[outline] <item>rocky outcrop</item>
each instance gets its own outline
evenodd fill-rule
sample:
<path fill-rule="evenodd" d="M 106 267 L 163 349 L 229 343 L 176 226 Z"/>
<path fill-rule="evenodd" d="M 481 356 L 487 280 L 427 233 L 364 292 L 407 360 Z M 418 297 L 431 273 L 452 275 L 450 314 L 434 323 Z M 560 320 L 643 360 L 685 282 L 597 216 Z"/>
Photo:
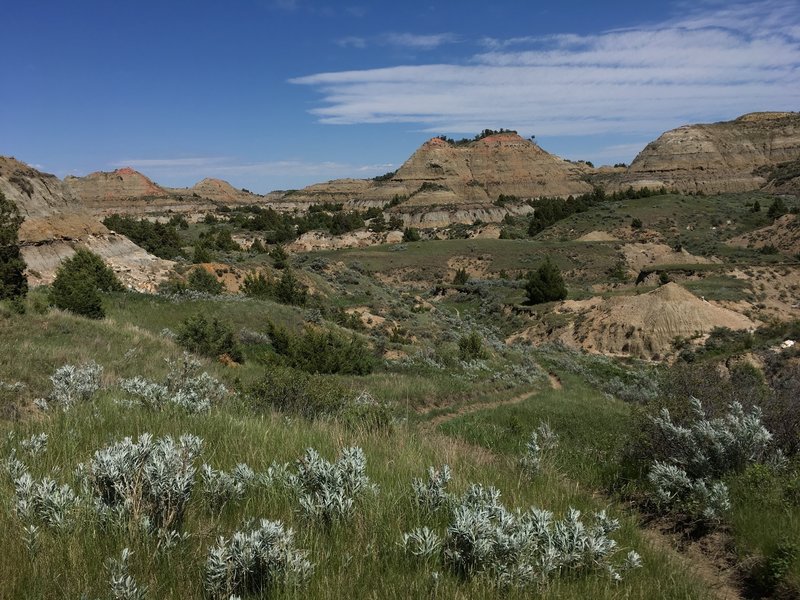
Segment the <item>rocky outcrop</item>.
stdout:
<path fill-rule="evenodd" d="M 800 218 L 794 214 L 787 214 L 777 219 L 770 225 L 741 235 L 727 241 L 729 245 L 753 248 L 763 248 L 771 245 L 780 252 L 790 256 L 800 255 Z"/>
<path fill-rule="evenodd" d="M 152 291 L 165 278 L 174 263 L 152 256 L 124 236 L 111 232 L 81 205 L 66 184 L 53 175 L 42 173 L 12 158 L 0 157 L 0 192 L 15 203 L 24 217 L 19 233 L 23 256 L 28 266 L 28 280 L 33 286 L 51 282 L 61 261 L 73 254 L 77 246 L 85 247 L 101 256 L 117 272 L 124 284 L 141 291 Z"/>
<path fill-rule="evenodd" d="M 386 202 L 379 199 L 370 200 L 376 187 L 376 183 L 372 180 L 345 178 L 314 184 L 298 190 L 292 190 L 285 192 L 279 197 L 270 198 L 269 206 L 280 211 L 305 211 L 310 205 L 327 203 L 344 205 L 349 209 L 365 209 L 373 206 L 382 207 Z"/>
<path fill-rule="evenodd" d="M 588 307 L 583 311 L 577 302 L 572 302 L 580 316 L 562 337 L 562 341 L 579 346 L 591 352 L 614 355 L 634 356 L 645 359 L 658 360 L 675 353 L 674 341 L 679 338 L 687 340 L 708 334 L 715 328 L 722 327 L 734 330 L 751 330 L 757 325 L 745 316 L 697 297 L 676 283 L 668 283 L 648 293 L 634 296 L 612 297 L 597 301 L 586 301 Z"/>
<path fill-rule="evenodd" d="M 448 204 L 492 204 L 501 194 L 516 196 L 523 199 L 544 196 L 565 196 L 591 191 L 591 186 L 584 181 L 585 168 L 582 164 L 571 163 L 546 152 L 533 142 L 512 133 L 499 133 L 462 145 L 454 144 L 439 138 L 433 138 L 421 146 L 400 168 L 391 179 L 375 189 L 384 197 L 405 196 L 409 199 L 403 203 L 409 206 L 422 206 Z"/>
<path fill-rule="evenodd" d="M 174 196 L 184 200 L 206 199 L 227 206 L 256 204 L 264 198 L 247 190 L 236 188 L 226 181 L 214 178 L 205 178 L 190 188 L 165 188 Z"/>
<path fill-rule="evenodd" d="M 168 188 L 160 186 L 141 173 L 131 168 L 123 168 L 110 172 L 96 172 L 84 177 L 67 176 L 64 181 L 74 197 L 78 199 L 92 214 L 103 217 L 112 214 L 124 214 L 144 216 L 171 213 L 199 216 L 214 210 L 220 205 L 231 206 L 264 203 L 264 197 L 234 187 L 226 181 L 210 178 L 204 179 L 191 188 Z"/>
<path fill-rule="evenodd" d="M 274 206 L 288 210 L 302 210 L 313 204 L 326 202 L 340 203 L 351 209 L 390 206 L 389 213 L 399 216 L 406 226 L 429 227 L 446 227 L 454 223 L 471 223 L 475 221 L 498 222 L 508 214 L 518 214 L 530 211 L 530 206 L 519 204 L 514 207 L 498 207 L 493 205 L 499 195 L 516 196 L 522 200 L 544 196 L 566 196 L 591 191 L 591 186 L 583 179 L 592 170 L 583 164 L 566 161 L 547 153 L 534 143 L 510 132 L 503 132 L 461 145 L 436 137 L 426 142 L 390 177 L 373 180 L 342 179 L 314 185 L 285 194 Z"/>
<path fill-rule="evenodd" d="M 110 202 L 135 199 L 146 199 L 165 198 L 170 196 L 170 192 L 155 183 L 145 175 L 129 167 L 124 167 L 111 172 L 97 171 L 84 177 L 66 176 L 65 182 L 72 192 L 88 206 Z"/>
<path fill-rule="evenodd" d="M 800 154 L 800 113 L 785 113 L 765 112 L 744 115 L 732 121 L 709 124 L 687 125 L 664 133 L 656 140 L 647 145 L 623 174 L 599 173 L 593 179 L 614 190 L 626 187 L 665 187 L 683 192 L 702 192 L 708 194 L 749 191 L 764 188 L 770 181 L 770 175 L 775 166 L 796 162 Z"/>

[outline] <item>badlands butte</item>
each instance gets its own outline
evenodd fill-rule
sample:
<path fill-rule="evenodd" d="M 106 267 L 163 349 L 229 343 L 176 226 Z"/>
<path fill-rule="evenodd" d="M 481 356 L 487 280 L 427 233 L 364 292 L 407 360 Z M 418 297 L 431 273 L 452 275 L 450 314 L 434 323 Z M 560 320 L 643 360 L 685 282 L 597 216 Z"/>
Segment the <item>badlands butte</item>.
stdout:
<path fill-rule="evenodd" d="M 320 258 L 334 271 L 358 262 L 383 287 L 413 294 L 417 306 L 430 311 L 446 303 L 493 310 L 506 319 L 507 341 L 557 341 L 592 352 L 657 360 L 673 357 L 687 345 L 700 345 L 715 328 L 750 331 L 769 322 L 800 318 L 799 231 L 796 213 L 800 191 L 800 113 L 750 113 L 732 121 L 684 126 L 667 132 L 646 146 L 629 166 L 601 167 L 559 158 L 512 131 L 486 131 L 470 140 L 429 139 L 396 171 L 370 180 L 338 179 L 300 189 L 256 194 L 216 179 L 204 179 L 191 188 L 167 188 L 129 167 L 60 180 L 8 157 L 0 158 L 0 191 L 17 205 L 25 219 L 19 234 L 31 285 L 50 284 L 61 261 L 83 246 L 100 255 L 130 288 L 149 293 L 192 270 L 197 247 L 209 232 L 228 231 L 241 250 L 222 249 L 198 265 L 217 275 L 231 293 L 237 293 L 248 272 L 277 273 L 272 260 L 247 251 L 254 242 L 284 245 L 310 294 L 323 300 L 330 290 L 305 266 Z M 181 216 L 189 225 L 182 233 L 183 254 L 157 257 L 102 221 L 114 214 L 164 223 Z M 518 279 L 547 258 L 561 268 L 569 293 L 567 301 L 527 307 Z M 345 230 L 297 225 L 304 217 L 322 212 L 328 215 L 360 215 Z M 394 323 L 386 306 L 367 305 L 347 308 L 371 327 Z M 289 229 L 277 238 L 274 229 L 249 227 L 244 216 L 267 211 Z M 462 269 L 468 277 L 467 287 L 453 285 L 453 277 Z"/>

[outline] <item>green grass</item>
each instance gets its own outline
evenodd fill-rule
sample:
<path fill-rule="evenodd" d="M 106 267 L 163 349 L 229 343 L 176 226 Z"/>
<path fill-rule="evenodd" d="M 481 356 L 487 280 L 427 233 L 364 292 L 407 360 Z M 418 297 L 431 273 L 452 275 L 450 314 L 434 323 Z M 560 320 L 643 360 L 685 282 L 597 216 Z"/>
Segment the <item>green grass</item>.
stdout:
<path fill-rule="evenodd" d="M 584 269 L 588 272 L 601 272 L 612 264 L 616 253 L 614 248 L 606 244 L 542 241 L 526 239 L 510 240 L 488 239 L 459 239 L 455 240 L 437 240 L 405 244 L 399 251 L 397 245 L 389 245 L 311 253 L 311 256 L 320 256 L 332 261 L 359 262 L 372 272 L 385 273 L 401 269 L 409 269 L 417 274 L 422 285 L 431 281 L 444 282 L 447 261 L 456 257 L 479 260 L 486 264 L 489 274 L 496 278 L 502 270 L 514 274 L 537 268 L 548 256 L 561 270 Z"/>
<path fill-rule="evenodd" d="M 339 448 L 355 444 L 365 448 L 369 475 L 380 487 L 378 497 L 365 499 L 352 521 L 329 530 L 301 518 L 293 494 L 277 489 L 261 489 L 218 514 L 210 514 L 195 489 L 184 528 L 192 535 L 187 543 L 164 555 L 154 553 L 154 542 L 136 530 L 103 530 L 86 515 L 71 534 L 42 533 L 40 552 L 32 558 L 23 547 L 20 524 L 10 507 L 12 489 L 5 476 L 0 477 L 0 526 L 4 532 L 4 551 L 0 556 L 0 597 L 27 598 L 108 597 L 107 574 L 103 564 L 127 546 L 135 552 L 131 571 L 138 582 L 148 584 L 151 598 L 202 598 L 202 570 L 207 548 L 220 535 L 228 535 L 247 518 L 279 519 L 296 529 L 298 546 L 307 549 L 317 569 L 308 586 L 299 590 L 278 590 L 269 597 L 316 598 L 390 598 L 425 597 L 430 593 L 431 571 L 442 567 L 414 562 L 404 556 L 398 542 L 402 533 L 426 522 L 410 501 L 410 479 L 423 475 L 427 466 L 448 463 L 454 471 L 453 491 L 464 490 L 471 481 L 499 487 L 509 507 L 541 506 L 562 514 L 569 505 L 588 511 L 600 509 L 606 504 L 554 474 L 531 483 L 521 477 L 514 461 L 494 454 L 470 449 L 441 435 L 421 435 L 409 426 L 373 433 L 341 428 L 335 424 L 287 420 L 280 415 L 254 416 L 231 407 L 218 409 L 207 415 L 194 416 L 177 412 L 155 413 L 114 403 L 122 394 L 114 388 L 114 376 L 147 371 L 174 350 L 169 344 L 157 343 L 119 363 L 124 348 L 114 349 L 134 339 L 129 332 L 103 346 L 97 334 L 80 355 L 105 363 L 107 388 L 94 401 L 66 413 L 56 412 L 14 424 L 0 422 L 0 431 L 15 430 L 17 440 L 42 431 L 49 434 L 49 448 L 43 456 L 28 461 L 34 474 L 51 474 L 59 481 L 74 484 L 73 469 L 103 445 L 148 431 L 158 436 L 192 433 L 205 439 L 204 460 L 218 468 L 230 468 L 240 461 L 262 470 L 273 462 L 293 462 L 308 447 L 316 447 L 325 457 L 333 457 Z M 684 566 L 669 552 L 649 546 L 630 519 L 624 518 L 624 526 L 616 536 L 622 548 L 634 547 L 644 555 L 645 567 L 617 586 L 603 577 L 555 581 L 541 596 L 548 598 L 651 598 L 654 593 L 663 598 L 702 598 L 706 594 L 696 580 L 683 574 Z M 466 582 L 445 573 L 437 593 L 446 598 L 528 597 L 524 594 L 495 589 L 481 578 Z M 73 350 L 77 338 L 52 340 L 47 362 Z M 13 381 L 24 369 L 4 363 L 0 366 L 0 379 Z M 36 323 L 71 321 L 71 317 L 53 314 Z M 100 332 L 111 327 L 108 321 L 90 324 Z M 76 334 L 85 338 L 87 326 Z"/>
<path fill-rule="evenodd" d="M 743 193 L 712 196 L 687 196 L 671 194 L 631 200 L 609 201 L 597 205 L 586 212 L 573 215 L 559 222 L 537 235 L 536 240 L 574 239 L 595 230 L 611 230 L 630 223 L 633 218 L 640 218 L 645 229 L 659 231 L 670 245 L 680 242 L 687 251 L 697 254 L 726 254 L 729 258 L 752 259 L 763 262 L 756 252 L 732 248 L 722 243 L 726 240 L 770 224 L 765 208 L 755 214 L 751 210 L 752 204 L 757 199 L 764 208 L 771 202 L 771 196 L 758 193 Z"/>
<path fill-rule="evenodd" d="M 537 428 L 540 422 L 547 422 L 559 436 L 559 448 L 555 451 L 552 467 L 562 472 L 575 481 L 592 488 L 609 489 L 616 475 L 616 460 L 632 423 L 630 406 L 589 386 L 576 375 L 564 373 L 562 377 L 562 389 L 554 389 L 543 383 L 534 395 L 523 402 L 480 411 L 458 417 L 441 425 L 441 431 L 508 456 L 517 457 L 521 455 L 531 432 Z"/>
<path fill-rule="evenodd" d="M 773 556 L 778 546 L 787 542 L 796 544 L 800 537 L 800 468 L 795 460 L 793 465 L 776 472 L 759 466 L 753 467 L 741 475 L 731 478 L 730 484 L 733 507 L 730 515 L 731 531 L 735 541 L 737 550 L 741 557 L 755 556 L 768 558 Z M 789 566 L 789 577 L 796 589 L 800 589 L 800 555 Z"/>

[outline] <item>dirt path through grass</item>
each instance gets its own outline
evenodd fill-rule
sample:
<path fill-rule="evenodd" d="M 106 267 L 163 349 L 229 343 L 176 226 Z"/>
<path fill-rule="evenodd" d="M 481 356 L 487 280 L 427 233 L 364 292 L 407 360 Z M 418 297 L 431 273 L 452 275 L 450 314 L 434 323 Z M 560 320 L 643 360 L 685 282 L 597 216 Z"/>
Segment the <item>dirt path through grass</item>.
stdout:
<path fill-rule="evenodd" d="M 509 399 L 475 403 L 462 405 L 455 410 L 447 413 L 439 414 L 424 422 L 425 428 L 435 428 L 444 423 L 464 415 L 484 410 L 489 410 L 504 406 L 518 404 L 536 395 L 540 391 L 537 389 L 517 395 Z M 563 387 L 557 376 L 552 373 L 548 375 L 548 381 L 551 388 L 555 390 L 559 390 Z M 420 412 L 420 416 L 424 417 L 429 414 L 442 409 L 438 406 L 436 409 Z"/>
<path fill-rule="evenodd" d="M 723 541 L 721 535 L 710 534 L 698 540 L 691 540 L 677 533 L 671 532 L 660 523 L 642 523 L 639 529 L 644 539 L 652 546 L 675 556 L 685 563 L 687 568 L 705 583 L 711 596 L 719 600 L 744 600 L 733 561 L 734 557 Z M 465 415 L 521 403 L 544 391 L 540 388 L 507 399 L 473 403 L 460 406 L 454 405 L 454 410 L 443 414 L 438 414 L 419 424 L 424 430 L 437 435 L 443 435 L 438 429 L 440 425 Z M 462 448 L 468 447 L 480 450 L 484 456 L 493 456 L 494 452 L 485 447 L 472 443 L 461 438 L 443 434 L 447 438 L 456 439 Z M 563 387 L 561 380 L 551 372 L 548 376 L 549 385 L 552 390 L 561 391 Z M 594 489 L 591 494 L 605 498 L 609 502 L 618 503 L 602 490 Z M 421 417 L 435 413 L 440 408 L 419 412 Z"/>

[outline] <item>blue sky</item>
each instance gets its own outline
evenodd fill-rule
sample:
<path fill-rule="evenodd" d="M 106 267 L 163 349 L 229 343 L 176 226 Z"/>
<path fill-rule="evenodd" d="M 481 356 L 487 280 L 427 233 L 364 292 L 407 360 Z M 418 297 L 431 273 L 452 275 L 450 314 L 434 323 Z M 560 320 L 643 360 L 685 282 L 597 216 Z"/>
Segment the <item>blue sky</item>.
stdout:
<path fill-rule="evenodd" d="M 293 188 L 337 177 L 370 177 L 397 168 L 420 144 L 433 135 L 470 136 L 484 128 L 510 127 L 535 138 L 544 149 L 568 158 L 600 163 L 629 162 L 644 145 L 663 131 L 687 123 L 725 120 L 755 110 L 800 110 L 800 7 L 797 0 L 644 2 L 563 0 L 557 3 L 484 1 L 327 2 L 314 0 L 140 1 L 135 2 L 30 0 L 3 6 L 0 48 L 4 61 L 0 92 L 0 152 L 61 176 L 132 165 L 163 185 L 188 186 L 205 176 L 219 177 L 257 192 Z"/>

